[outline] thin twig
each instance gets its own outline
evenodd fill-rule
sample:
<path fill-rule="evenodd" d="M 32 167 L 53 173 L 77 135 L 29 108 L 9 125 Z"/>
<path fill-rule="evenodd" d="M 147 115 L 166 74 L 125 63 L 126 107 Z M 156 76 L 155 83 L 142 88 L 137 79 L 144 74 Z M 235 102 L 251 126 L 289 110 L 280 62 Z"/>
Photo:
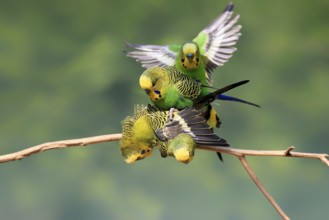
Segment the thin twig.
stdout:
<path fill-rule="evenodd" d="M 73 147 L 87 146 L 88 145 L 100 143 L 120 140 L 122 135 L 120 134 L 111 134 L 107 135 L 104 135 L 84 138 L 76 139 L 65 140 L 45 143 L 31 147 L 25 149 L 17 152 L 4 155 L 0 155 L 0 163 L 2 163 L 12 161 L 20 160 L 28 156 L 32 156 L 30 155 L 35 154 L 45 151 L 55 149 Z"/>
<path fill-rule="evenodd" d="M 20 160 L 30 155 L 40 153 L 40 152 L 55 149 L 73 147 L 85 146 L 93 144 L 115 141 L 120 140 L 122 135 L 119 133 L 117 134 L 112 134 L 97 136 L 83 138 L 49 142 L 27 148 L 23 150 L 8 154 L 0 156 L 0 163 L 8 162 L 13 161 Z M 294 147 L 290 147 L 285 150 L 277 150 L 273 151 L 269 150 L 249 150 L 233 148 L 222 147 L 202 146 L 198 146 L 199 149 L 201 149 L 229 154 L 239 157 L 244 156 L 270 156 L 293 157 L 310 158 L 319 159 L 325 164 L 329 167 L 328 154 L 318 153 L 313 153 L 293 152 Z"/>
<path fill-rule="evenodd" d="M 267 199 L 277 211 L 282 218 L 282 219 L 287 220 L 289 220 L 290 219 L 276 202 L 270 194 L 265 188 L 255 174 L 244 156 L 239 156 L 238 158 L 245 169 L 253 181 L 259 189 Z"/>
<path fill-rule="evenodd" d="M 204 146 L 198 146 L 199 149 L 201 149 L 218 152 L 229 154 L 239 157 L 242 156 L 272 156 L 289 157 L 310 158 L 314 159 L 318 159 L 320 160 L 329 167 L 329 162 L 328 158 L 329 156 L 328 154 L 320 153 L 314 153 L 296 152 L 292 151 L 295 147 L 291 146 L 285 150 L 249 150 L 233 148 L 222 147 Z"/>
<path fill-rule="evenodd" d="M 234 155 L 234 156 L 238 157 L 241 163 L 244 167 L 249 175 L 264 195 L 274 207 L 283 219 L 289 219 L 289 217 L 284 213 L 280 207 L 266 190 L 256 176 L 247 162 L 244 156 L 273 156 L 290 157 L 311 158 L 320 160 L 329 167 L 328 154 L 318 153 L 313 153 L 295 152 L 293 151 L 295 147 L 291 146 L 285 150 L 277 150 L 273 151 L 267 150 L 248 150 L 233 148 L 222 147 L 204 146 L 198 146 L 199 149 L 201 149 Z M 50 142 L 45 143 L 31 147 L 25 149 L 20 151 L 0 156 L 0 163 L 4 163 L 6 162 L 20 160 L 24 158 L 44 151 L 63 148 L 85 146 L 93 144 L 115 141 L 121 140 L 122 134 L 110 134 L 108 135 L 104 135 L 84 138 Z"/>

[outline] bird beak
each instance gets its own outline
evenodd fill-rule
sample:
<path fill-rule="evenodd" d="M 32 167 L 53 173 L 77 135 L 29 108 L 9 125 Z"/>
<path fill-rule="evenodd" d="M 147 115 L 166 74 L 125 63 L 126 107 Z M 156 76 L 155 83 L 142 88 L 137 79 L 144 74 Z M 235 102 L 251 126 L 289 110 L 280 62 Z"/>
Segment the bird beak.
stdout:
<path fill-rule="evenodd" d="M 144 89 L 144 91 L 145 91 L 147 95 L 149 95 L 151 91 L 148 89 Z"/>
<path fill-rule="evenodd" d="M 190 60 L 192 60 L 194 58 L 194 54 L 190 53 L 186 54 L 186 57 Z"/>

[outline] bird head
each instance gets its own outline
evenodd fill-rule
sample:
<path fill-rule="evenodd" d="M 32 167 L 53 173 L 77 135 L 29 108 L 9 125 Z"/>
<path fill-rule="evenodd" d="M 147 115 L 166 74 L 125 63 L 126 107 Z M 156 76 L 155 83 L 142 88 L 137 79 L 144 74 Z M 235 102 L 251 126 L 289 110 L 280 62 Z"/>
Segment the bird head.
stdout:
<path fill-rule="evenodd" d="M 145 70 L 140 77 L 139 81 L 140 85 L 140 86 L 146 93 L 150 98 L 152 101 L 156 101 L 160 100 L 162 96 L 161 91 L 161 79 L 164 75 L 163 70 L 161 67 L 152 67 Z"/>
<path fill-rule="evenodd" d="M 128 116 L 121 122 L 122 126 L 122 137 L 120 141 L 120 148 L 125 161 L 128 163 L 133 163 L 137 161 L 137 160 L 141 160 L 151 155 L 155 143 L 154 138 L 154 132 L 151 127 L 148 123 L 148 121 L 145 116 L 148 114 L 148 109 L 142 105 L 135 105 L 135 112 L 133 117 Z"/>
<path fill-rule="evenodd" d="M 144 159 L 152 154 L 152 150 L 154 149 L 146 145 L 137 147 L 138 146 L 124 146 L 124 144 L 121 144 L 121 148 L 122 156 L 123 156 L 126 163 L 130 164 L 136 162 L 136 161 Z"/>
<path fill-rule="evenodd" d="M 181 65 L 185 68 L 189 70 L 197 69 L 199 65 L 200 61 L 200 53 L 199 48 L 197 44 L 193 42 L 183 44 L 180 54 L 180 59 Z"/>
<path fill-rule="evenodd" d="M 126 163 L 133 163 L 137 161 L 137 160 L 141 160 L 151 155 L 152 154 L 153 146 L 151 141 L 143 141 L 148 134 L 142 130 L 138 131 L 138 129 L 136 132 L 136 129 L 135 124 L 136 120 L 130 117 L 126 117 L 122 122 L 122 137 L 120 141 L 120 147 L 122 155 L 123 156 Z"/>
<path fill-rule="evenodd" d="M 175 138 L 170 140 L 168 144 L 168 154 L 174 156 L 176 160 L 186 164 L 190 162 L 193 159 L 195 150 L 196 144 L 193 139 L 190 135 L 185 133 L 178 134 Z"/>
<path fill-rule="evenodd" d="M 146 91 L 147 94 L 153 87 L 155 83 L 155 82 L 152 81 L 152 78 L 145 74 L 142 74 L 139 80 L 140 85 L 142 89 Z"/>

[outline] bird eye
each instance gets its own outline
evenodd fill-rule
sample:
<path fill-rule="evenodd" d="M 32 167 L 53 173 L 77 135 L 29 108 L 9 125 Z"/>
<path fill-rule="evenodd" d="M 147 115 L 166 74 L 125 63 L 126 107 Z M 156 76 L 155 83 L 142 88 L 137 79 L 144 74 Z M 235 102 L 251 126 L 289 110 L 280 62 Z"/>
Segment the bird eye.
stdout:
<path fill-rule="evenodd" d="M 153 91 L 157 94 L 158 94 L 162 93 L 158 90 L 155 90 Z"/>
<path fill-rule="evenodd" d="M 150 90 L 149 89 L 145 89 L 143 90 L 147 93 L 145 94 L 149 94 L 150 92 Z"/>
<path fill-rule="evenodd" d="M 143 150 L 142 149 L 141 154 L 145 154 L 145 152 L 147 151 Z"/>
<path fill-rule="evenodd" d="M 199 58 L 196 58 L 196 62 L 199 62 Z"/>
<path fill-rule="evenodd" d="M 185 60 L 186 59 L 181 59 L 181 62 L 184 62 Z"/>

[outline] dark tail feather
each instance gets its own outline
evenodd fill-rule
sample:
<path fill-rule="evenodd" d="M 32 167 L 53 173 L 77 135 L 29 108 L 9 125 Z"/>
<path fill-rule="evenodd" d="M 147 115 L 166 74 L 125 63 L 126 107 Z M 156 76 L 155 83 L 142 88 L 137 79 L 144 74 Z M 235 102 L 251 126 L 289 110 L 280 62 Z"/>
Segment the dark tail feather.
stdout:
<path fill-rule="evenodd" d="M 194 106 L 197 109 L 201 108 L 206 105 L 211 103 L 212 102 L 216 99 L 218 95 L 222 94 L 232 89 L 247 83 L 250 81 L 248 80 L 245 80 L 235 83 L 229 85 L 217 90 L 216 91 L 209 94 L 205 96 L 198 100 L 197 101 Z"/>
<path fill-rule="evenodd" d="M 223 158 L 221 154 L 222 153 L 216 152 L 219 159 L 219 160 L 223 162 Z"/>
<path fill-rule="evenodd" d="M 222 94 L 220 94 L 216 96 L 216 99 L 228 101 L 233 101 L 242 103 L 254 106 L 259 108 L 261 107 L 257 104 L 250 102 L 234 97 Z"/>

